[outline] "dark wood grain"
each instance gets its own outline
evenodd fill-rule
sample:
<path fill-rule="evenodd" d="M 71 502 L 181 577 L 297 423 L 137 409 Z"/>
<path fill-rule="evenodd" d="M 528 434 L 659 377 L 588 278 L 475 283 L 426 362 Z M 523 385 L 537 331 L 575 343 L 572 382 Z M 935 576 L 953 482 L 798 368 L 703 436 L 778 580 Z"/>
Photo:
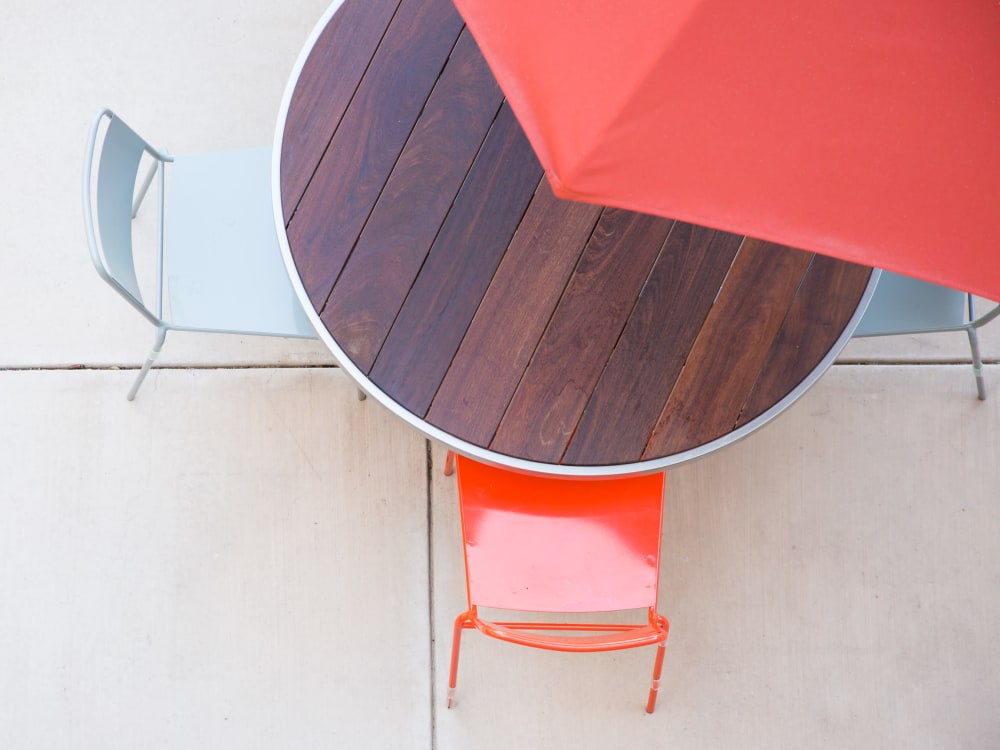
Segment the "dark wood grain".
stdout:
<path fill-rule="evenodd" d="M 301 71 L 289 104 L 282 141 L 281 166 L 281 195 L 284 220 L 287 225 L 318 165 L 369 64 L 371 50 L 376 48 L 399 5 L 399 0 L 369 0 L 365 2 L 348 2 L 337 11 L 321 33 Z M 337 71 L 336 75 L 329 75 L 331 70 Z"/>
<path fill-rule="evenodd" d="M 872 270 L 867 267 L 841 261 L 826 256 L 816 255 L 810 266 L 764 364 L 759 377 L 737 421 L 739 427 L 759 416 L 783 398 L 801 382 L 819 365 L 856 310 Z"/>
<path fill-rule="evenodd" d="M 562 461 L 567 464 L 618 464 L 638 461 L 686 360 L 689 352 L 737 253 L 743 237 L 685 223 L 677 222 L 672 229 L 610 359 L 594 390 Z"/>
<path fill-rule="evenodd" d="M 644 457 L 667 455 L 705 444 L 733 430 L 746 398 L 757 379 L 761 368 L 812 258 L 812 254 L 747 238 L 737 255 L 726 281 L 701 330 L 682 373 L 669 397 L 644 453 Z"/>
<path fill-rule="evenodd" d="M 394 400 L 416 414 L 424 416 L 544 173 L 509 105 L 504 105 L 485 141 L 426 260 L 376 360 L 370 375 Z"/>
<path fill-rule="evenodd" d="M 544 334 L 493 440 L 492 448 L 503 453 L 525 456 L 537 461 L 558 462 L 571 438 L 590 395 L 610 356 L 673 222 L 657 217 L 614 209 L 605 209 L 560 302 Z"/>
<path fill-rule="evenodd" d="M 288 225 L 287 236 L 296 258 L 296 266 L 314 308 L 321 310 L 385 186 L 387 180 L 462 29 L 462 21 L 449 0 L 406 0 L 397 12 L 377 49 L 357 53 L 371 60 L 349 108 L 340 121 L 314 125 L 335 134 Z M 351 48 L 356 29 L 328 40 L 328 45 L 346 44 Z M 326 76 L 337 76 L 336 69 L 327 69 Z M 342 11 L 362 3 L 346 3 Z"/>
<path fill-rule="evenodd" d="M 290 102 L 281 155 L 281 192 L 290 251 L 310 298 L 336 344 L 371 381 L 364 384 L 424 420 L 429 429 L 518 460 L 586 466 L 611 466 L 675 456 L 750 425 L 816 372 L 848 323 L 866 286 L 871 270 L 808 253 L 666 219 L 555 198 L 498 87 L 450 0 L 345 0 L 307 58 Z"/>
<path fill-rule="evenodd" d="M 428 421 L 455 436 L 481 446 L 488 446 L 505 411 L 601 213 L 601 207 L 555 199 L 547 180 L 539 186 L 428 411 Z"/>
<path fill-rule="evenodd" d="M 501 105 L 503 96 L 470 34 L 466 30 L 460 38 L 411 135 L 343 271 L 341 280 L 333 289 L 321 316 L 354 363 L 368 373 L 386 336 L 429 251 Z"/>

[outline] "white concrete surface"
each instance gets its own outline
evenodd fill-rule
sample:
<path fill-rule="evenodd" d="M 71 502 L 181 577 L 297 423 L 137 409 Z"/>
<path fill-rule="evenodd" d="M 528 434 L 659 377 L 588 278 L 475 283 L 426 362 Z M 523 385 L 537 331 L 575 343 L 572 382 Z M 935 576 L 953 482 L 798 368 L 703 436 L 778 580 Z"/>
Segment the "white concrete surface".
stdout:
<path fill-rule="evenodd" d="M 157 371 L 134 403 L 124 401 L 130 373 L 79 371 L 9 372 L 0 374 L 4 402 L 0 433 L 5 456 L 0 488 L 0 748 L 233 748 L 430 747 L 430 689 L 427 566 L 427 463 L 425 442 L 375 403 L 361 403 L 339 369 Z"/>
<path fill-rule="evenodd" d="M 454 748 L 461 747 L 812 748 L 996 748 L 1000 743 L 997 629 L 1000 624 L 1000 472 L 996 428 L 1000 414 L 1000 323 L 982 334 L 990 401 L 979 403 L 967 366 L 934 364 L 969 358 L 962 334 L 853 341 L 840 360 L 884 363 L 837 366 L 786 415 L 734 447 L 669 473 L 661 607 L 673 624 L 657 714 L 641 711 L 653 654 L 644 651 L 581 656 L 537 652 L 467 634 L 456 710 L 443 709 L 452 620 L 465 604 L 454 485 L 440 475 L 442 448 L 434 446 L 434 470 L 428 481 L 426 442 L 371 401 L 361 403 L 319 343 L 174 333 L 135 403 L 123 399 L 135 371 L 96 368 L 137 366 L 152 340 L 152 330 L 96 278 L 87 256 L 81 212 L 80 175 L 87 128 L 98 108 L 111 105 L 152 140 L 176 152 L 269 144 L 288 71 L 326 1 L 36 2 L 8 0 L 0 5 L 0 132 L 6 146 L 0 200 L 0 439 L 0 748 Z"/>

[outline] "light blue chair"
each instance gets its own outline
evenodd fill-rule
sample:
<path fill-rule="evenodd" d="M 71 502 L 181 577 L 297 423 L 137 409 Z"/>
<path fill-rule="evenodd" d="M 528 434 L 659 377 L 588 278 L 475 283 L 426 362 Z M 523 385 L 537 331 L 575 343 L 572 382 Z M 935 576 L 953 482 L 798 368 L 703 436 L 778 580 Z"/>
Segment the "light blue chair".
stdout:
<path fill-rule="evenodd" d="M 126 398 L 132 400 L 160 351 L 168 330 L 179 330 L 305 338 L 316 337 L 291 284 L 280 253 L 271 204 L 271 150 L 267 148 L 169 156 L 151 146 L 114 113 L 106 108 L 97 115 L 90 133 L 85 162 L 83 191 L 85 220 L 91 256 L 99 275 L 156 327 L 154 345 Z M 133 253 L 132 221 L 152 182 L 158 173 L 158 213 L 155 267 L 155 304 L 147 305 L 140 292 Z M 140 185 L 138 177 L 144 153 L 152 163 Z M 165 200 L 166 164 L 171 164 L 169 201 Z M 164 290 L 169 300 L 169 315 L 164 315 Z"/>
<path fill-rule="evenodd" d="M 874 294 L 864 316 L 854 333 L 854 337 L 861 337 L 954 331 L 965 331 L 969 339 L 979 400 L 985 400 L 986 394 L 982 371 L 982 362 L 976 330 L 1000 314 L 1000 304 L 980 317 L 976 318 L 973 295 L 910 277 L 883 271 Z"/>

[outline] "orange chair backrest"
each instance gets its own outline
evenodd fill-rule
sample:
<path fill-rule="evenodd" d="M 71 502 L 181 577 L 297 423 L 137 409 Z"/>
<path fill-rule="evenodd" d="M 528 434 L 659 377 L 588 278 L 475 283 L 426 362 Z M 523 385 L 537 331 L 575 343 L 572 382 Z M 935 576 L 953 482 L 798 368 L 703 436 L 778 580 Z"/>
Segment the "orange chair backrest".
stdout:
<path fill-rule="evenodd" d="M 545 612 L 596 612 L 656 606 L 664 479 L 664 473 L 622 478 L 583 479 L 529 475 L 489 466 L 458 456 L 457 464 L 469 602 L 470 606 Z"/>

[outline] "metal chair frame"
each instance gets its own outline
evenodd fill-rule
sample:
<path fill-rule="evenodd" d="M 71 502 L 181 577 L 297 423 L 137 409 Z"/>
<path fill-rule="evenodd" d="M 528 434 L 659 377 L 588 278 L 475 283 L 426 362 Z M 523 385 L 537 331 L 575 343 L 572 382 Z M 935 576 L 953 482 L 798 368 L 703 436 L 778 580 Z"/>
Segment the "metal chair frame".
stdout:
<path fill-rule="evenodd" d="M 512 643 L 542 649 L 577 653 L 619 650 L 656 644 L 657 648 L 645 711 L 653 713 L 658 695 L 669 623 L 656 609 L 662 517 L 663 475 L 595 480 L 531 476 L 479 464 L 459 455 L 457 462 L 469 609 L 455 619 L 449 677 L 447 707 L 454 706 L 462 630 L 475 628 L 486 635 Z M 586 604 L 586 612 L 606 612 L 637 608 L 647 609 L 647 623 L 638 624 L 526 621 L 488 621 L 479 616 L 479 606 L 509 610 L 519 600 L 535 603 L 542 612 L 564 613 L 581 611 L 566 604 Z M 586 578 L 581 569 L 564 570 L 578 559 L 581 543 L 562 520 L 600 530 L 591 534 L 586 553 L 600 571 L 595 579 Z M 563 534 L 530 540 L 539 531 L 536 519 L 558 518 Z M 530 573 L 521 581 L 509 567 L 512 555 L 530 561 Z M 519 529 L 507 549 L 505 530 Z M 456 457 L 449 452 L 446 474 L 455 466 Z M 578 553 L 567 563 L 564 557 L 572 547 Z M 600 549 L 615 551 L 604 560 L 600 560 Z M 658 487 L 658 498 L 652 494 L 652 484 Z M 629 567 L 641 558 L 640 568 Z M 638 581 L 629 574 L 639 572 Z M 498 533 L 504 541 L 497 545 Z"/>

